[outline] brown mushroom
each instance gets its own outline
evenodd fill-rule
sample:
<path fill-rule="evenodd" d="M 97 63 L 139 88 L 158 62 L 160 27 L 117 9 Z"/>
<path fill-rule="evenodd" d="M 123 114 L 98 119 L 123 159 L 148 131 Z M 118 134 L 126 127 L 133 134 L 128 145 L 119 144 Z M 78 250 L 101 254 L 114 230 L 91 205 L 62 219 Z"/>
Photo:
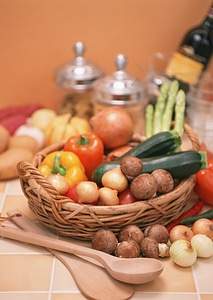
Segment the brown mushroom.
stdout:
<path fill-rule="evenodd" d="M 145 229 L 144 233 L 146 237 L 150 237 L 155 239 L 158 243 L 163 243 L 167 244 L 167 243 L 169 239 L 169 233 L 167 229 L 164 225 L 158 224 L 154 224 Z"/>
<path fill-rule="evenodd" d="M 163 169 L 156 169 L 158 170 L 154 170 L 151 174 L 155 179 L 157 183 L 157 192 L 163 194 L 163 193 L 167 193 L 173 190 L 174 186 L 174 181 L 172 175 L 167 171 Z"/>
<path fill-rule="evenodd" d="M 121 159 L 120 164 L 121 169 L 124 174 L 128 177 L 133 178 L 141 174 L 143 166 L 141 159 L 138 158 L 134 156 L 125 156 L 125 157 Z"/>
<path fill-rule="evenodd" d="M 151 198 L 155 196 L 157 191 L 157 183 L 154 177 L 147 173 L 143 173 L 134 178 L 130 185 L 130 189 L 134 197 L 135 197 L 140 200 L 146 200 Z"/>
<path fill-rule="evenodd" d="M 123 228 L 122 229 L 119 234 L 118 238 L 119 242 L 120 242 L 132 239 L 133 240 L 140 244 L 140 243 L 144 237 L 144 235 L 142 231 L 139 227 L 140 226 L 132 225 L 128 225 Z"/>
<path fill-rule="evenodd" d="M 93 249 L 105 252 L 109 254 L 113 254 L 116 248 L 118 243 L 117 239 L 115 235 L 111 230 L 105 229 L 99 229 L 94 235 L 91 242 L 92 246 Z"/>
<path fill-rule="evenodd" d="M 144 257 L 152 258 L 156 258 L 156 260 L 159 256 L 159 249 L 157 241 L 153 238 L 149 237 L 146 237 L 141 241 L 140 246 L 141 252 Z"/>
<path fill-rule="evenodd" d="M 129 240 L 120 242 L 117 246 L 115 251 L 115 255 L 118 257 L 127 258 L 135 258 L 140 256 L 140 248 L 139 244 L 135 241 L 131 239 Z"/>

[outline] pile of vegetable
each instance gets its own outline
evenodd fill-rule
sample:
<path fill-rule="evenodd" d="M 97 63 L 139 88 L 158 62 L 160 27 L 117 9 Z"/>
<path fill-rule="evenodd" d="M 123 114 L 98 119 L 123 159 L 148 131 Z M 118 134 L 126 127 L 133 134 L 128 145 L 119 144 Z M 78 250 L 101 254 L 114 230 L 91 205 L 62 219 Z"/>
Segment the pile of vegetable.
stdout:
<path fill-rule="evenodd" d="M 199 257 L 209 257 L 213 255 L 213 209 L 201 214 L 203 207 L 203 201 L 213 206 L 213 161 L 207 163 L 206 151 L 180 151 L 184 129 L 185 103 L 185 93 L 179 89 L 178 81 L 170 82 L 163 82 L 156 104 L 148 104 L 146 108 L 146 138 L 135 146 L 128 144 L 133 135 L 133 122 L 128 114 L 123 108 L 107 107 L 88 120 L 67 114 L 57 115 L 54 111 L 37 106 L 26 106 L 13 109 L 0 110 L 0 180 L 17 176 L 16 164 L 22 160 L 31 161 L 35 153 L 42 148 L 63 140 L 64 144 L 63 149 L 51 152 L 45 156 L 38 169 L 47 180 L 60 194 L 70 198 L 70 201 L 81 204 L 111 206 L 129 204 L 138 201 L 146 201 L 172 191 L 183 179 L 195 174 L 197 180 L 195 191 L 200 198 L 197 203 L 181 216 L 166 226 L 159 224 L 148 226 L 143 232 L 137 225 L 129 225 L 124 227 L 117 236 L 107 228 L 96 231 L 92 240 L 92 247 L 116 256 L 129 258 L 142 256 L 155 258 L 170 257 L 175 264 L 185 267 L 193 265 Z M 15 124 L 10 122 L 16 119 Z"/>
<path fill-rule="evenodd" d="M 116 205 L 151 199 L 165 193 L 171 192 L 182 179 L 197 173 L 198 171 L 207 167 L 207 160 L 205 151 L 179 151 L 182 141 L 185 107 L 185 94 L 179 87 L 178 83 L 175 79 L 172 83 L 167 82 L 163 83 L 156 106 L 150 103 L 147 107 L 146 120 L 147 138 L 134 147 L 125 146 L 133 135 L 133 123 L 128 114 L 124 109 L 116 107 L 108 107 L 103 109 L 90 119 L 89 123 L 78 123 L 80 127 L 79 131 L 84 131 L 77 134 L 73 126 L 75 117 L 71 118 L 69 114 L 52 117 L 46 128 L 46 143 L 50 144 L 60 139 L 65 139 L 64 149 L 57 151 L 46 156 L 39 168 L 39 170 L 60 193 L 69 197 L 72 202 L 97 205 Z M 107 161 L 112 159 L 111 151 L 115 155 L 115 149 L 119 149 L 117 153 L 121 153 L 112 161 Z M 170 129 L 174 113 L 175 111 L 175 123 L 174 128 Z"/>
<path fill-rule="evenodd" d="M 171 192 L 182 179 L 195 174 L 200 175 L 199 170 L 205 170 L 206 174 L 211 168 L 207 169 L 206 151 L 180 151 L 182 142 L 185 108 L 185 94 L 180 88 L 177 80 L 170 82 L 164 82 L 161 87 L 159 96 L 155 105 L 148 103 L 146 111 L 146 138 L 133 148 L 127 145 L 133 135 L 133 122 L 128 114 L 124 109 L 110 106 L 101 110 L 89 120 L 70 115 L 69 113 L 58 115 L 52 110 L 40 107 L 37 105 L 9 108 L 0 111 L 0 122 L 6 124 L 5 120 L 17 112 L 22 118 L 16 118 L 16 127 L 9 122 L 9 134 L 2 134 L 4 142 L 2 146 L 2 153 L 6 155 L 6 159 L 0 159 L 3 162 L 7 162 L 1 169 L 0 179 L 5 179 L 17 176 L 16 163 L 21 160 L 31 161 L 34 153 L 43 146 L 50 145 L 61 140 L 65 141 L 64 148 L 60 151 L 54 151 L 45 157 L 38 169 L 61 195 L 66 195 L 73 202 L 98 205 L 113 205 L 124 204 L 151 199 L 165 193 Z M 6 154 L 10 149 L 11 141 L 19 138 L 24 150 L 11 158 L 11 154 Z M 201 198 L 203 194 L 202 189 L 207 190 L 198 181 L 197 189 Z M 31 156 L 24 153 L 31 146 Z M 174 118 L 176 124 L 171 129 L 171 123 Z M 117 150 L 117 157 L 110 161 L 115 153 Z M 5 170 L 13 170 L 13 173 L 7 174 Z M 28 141 L 30 137 L 34 138 L 34 142 Z M 27 142 L 24 143 L 24 136 Z"/>
<path fill-rule="evenodd" d="M 77 117 L 73 117 L 69 114 L 57 115 L 55 111 L 51 109 L 45 108 L 38 104 L 32 104 L 28 105 L 7 107 L 0 109 L 0 133 L 1 137 L 0 146 L 0 180 L 4 180 L 18 177 L 16 166 L 18 162 L 23 160 L 31 162 L 36 152 L 44 147 L 74 135 L 85 133 L 91 131 L 91 127 L 88 121 L 82 118 Z"/>
<path fill-rule="evenodd" d="M 16 167 L 17 163 L 21 160 L 23 160 L 31 162 L 32 158 L 38 150 L 38 145 L 36 140 L 32 137 L 25 135 L 16 136 L 10 135 L 10 132 L 4 127 L 0 124 L 0 180 L 10 179 L 19 176 Z"/>
<path fill-rule="evenodd" d="M 202 215 L 196 218 L 191 228 L 184 225 L 177 225 L 172 228 L 170 233 L 166 227 L 160 224 L 156 224 L 149 226 L 143 231 L 136 225 L 127 225 L 119 232 L 117 236 L 111 231 L 108 229 L 99 229 L 94 235 L 91 244 L 92 248 L 119 257 L 127 258 L 142 257 L 146 257 L 158 259 L 170 257 L 175 264 L 184 267 L 189 267 L 193 265 L 199 257 L 206 258 L 213 256 L 213 221 L 202 217 Z"/>
<path fill-rule="evenodd" d="M 110 162 L 102 162 L 104 157 L 104 144 L 100 138 L 92 132 L 82 135 L 71 137 L 65 141 L 63 150 L 49 153 L 44 159 L 38 169 L 52 184 L 60 193 L 70 198 L 72 202 L 100 205 L 115 205 L 131 203 L 136 201 L 147 200 L 153 198 L 162 194 L 171 192 L 176 185 L 182 178 L 194 174 L 201 169 L 206 167 L 206 159 L 205 152 L 188 151 L 171 153 L 181 142 L 179 135 L 174 131 L 168 131 L 156 134 L 146 140 L 126 153 L 117 160 Z M 149 158 L 150 153 L 155 156 Z"/>

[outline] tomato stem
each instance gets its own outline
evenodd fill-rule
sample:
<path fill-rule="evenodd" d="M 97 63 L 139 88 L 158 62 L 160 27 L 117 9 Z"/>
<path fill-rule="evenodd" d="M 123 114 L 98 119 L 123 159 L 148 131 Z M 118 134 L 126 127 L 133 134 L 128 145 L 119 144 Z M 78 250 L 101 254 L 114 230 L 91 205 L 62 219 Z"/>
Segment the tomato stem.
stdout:
<path fill-rule="evenodd" d="M 90 143 L 90 139 L 85 137 L 84 135 L 81 135 L 80 139 L 77 141 L 77 144 L 80 145 L 88 145 Z"/>

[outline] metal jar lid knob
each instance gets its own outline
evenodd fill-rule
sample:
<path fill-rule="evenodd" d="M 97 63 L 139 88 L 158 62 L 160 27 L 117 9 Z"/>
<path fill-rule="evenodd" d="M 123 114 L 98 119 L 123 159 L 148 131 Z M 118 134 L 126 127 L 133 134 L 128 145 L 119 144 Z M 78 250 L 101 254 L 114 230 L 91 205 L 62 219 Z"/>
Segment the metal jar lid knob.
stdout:
<path fill-rule="evenodd" d="M 142 101 L 144 98 L 144 86 L 142 82 L 138 79 L 132 76 L 125 71 L 126 63 L 127 65 L 127 60 L 126 56 L 122 54 L 118 54 L 115 59 L 116 71 L 110 75 L 103 78 L 98 79 L 94 84 L 94 97 L 98 102 L 107 103 L 118 105 L 125 104 L 131 104 Z"/>
<path fill-rule="evenodd" d="M 103 73 L 102 69 L 84 58 L 85 47 L 83 43 L 79 41 L 75 44 L 73 48 L 75 55 L 75 59 L 65 64 L 60 68 L 56 72 L 56 78 L 57 84 L 65 88 L 80 91 L 93 87 L 93 82 L 99 78 Z"/>

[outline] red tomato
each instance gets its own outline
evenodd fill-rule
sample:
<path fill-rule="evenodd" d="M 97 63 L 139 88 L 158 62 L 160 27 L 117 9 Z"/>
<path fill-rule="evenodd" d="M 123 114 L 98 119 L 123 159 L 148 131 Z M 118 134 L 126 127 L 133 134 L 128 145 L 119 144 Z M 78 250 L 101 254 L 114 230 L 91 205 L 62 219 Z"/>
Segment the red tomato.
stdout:
<path fill-rule="evenodd" d="M 78 197 L 76 191 L 77 182 L 75 185 L 69 188 L 65 195 L 67 197 L 74 201 L 76 203 L 78 203 Z"/>
<path fill-rule="evenodd" d="M 196 173 L 196 184 L 194 190 L 201 200 L 210 205 L 213 206 L 213 160 L 210 160 L 208 164 L 208 168 L 207 169 L 203 169 Z"/>
<path fill-rule="evenodd" d="M 129 188 L 127 188 L 127 189 L 120 193 L 119 196 L 119 204 L 121 205 L 126 204 L 130 204 L 135 202 L 139 200 L 133 196 Z"/>

